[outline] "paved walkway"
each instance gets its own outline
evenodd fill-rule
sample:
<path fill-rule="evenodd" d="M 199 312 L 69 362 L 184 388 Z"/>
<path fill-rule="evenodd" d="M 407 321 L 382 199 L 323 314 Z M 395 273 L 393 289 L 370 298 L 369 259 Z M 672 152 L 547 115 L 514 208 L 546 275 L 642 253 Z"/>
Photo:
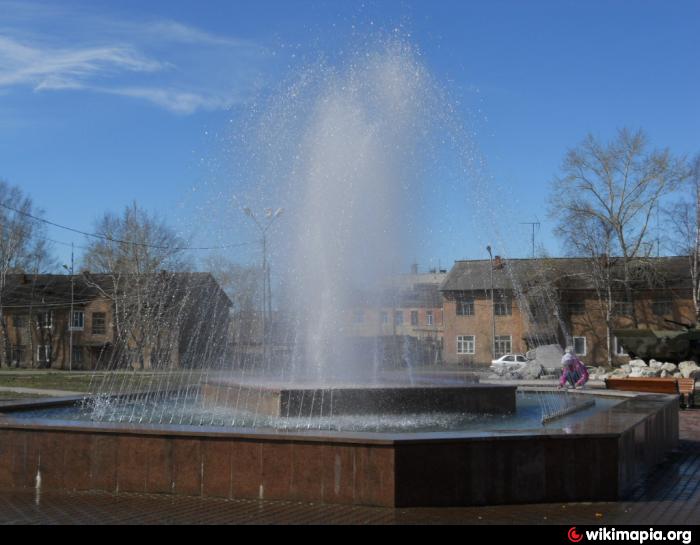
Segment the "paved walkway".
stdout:
<path fill-rule="evenodd" d="M 453 508 L 392 509 L 282 502 L 185 498 L 140 494 L 46 493 L 38 497 L 32 492 L 12 493 L 0 492 L 0 524 L 312 524 L 534 524 L 597 525 L 622 524 L 667 525 L 700 524 L 700 408 L 680 412 L 681 441 L 678 449 L 644 481 L 640 483 L 625 501 L 569 504 L 547 504 Z"/>

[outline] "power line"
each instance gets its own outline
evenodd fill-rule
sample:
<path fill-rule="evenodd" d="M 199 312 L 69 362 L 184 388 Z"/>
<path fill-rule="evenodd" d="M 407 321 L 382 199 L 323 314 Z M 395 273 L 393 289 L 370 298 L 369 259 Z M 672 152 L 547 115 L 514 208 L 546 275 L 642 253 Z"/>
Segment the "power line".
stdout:
<path fill-rule="evenodd" d="M 227 249 L 249 245 L 254 243 L 248 242 L 219 246 L 208 247 L 164 246 L 132 241 L 128 241 L 114 238 L 102 234 L 86 232 L 70 227 L 62 225 L 14 208 L 0 202 L 1 207 L 45 224 L 86 236 L 115 243 L 145 247 L 155 249 L 175 251 L 181 251 L 194 250 L 201 251 Z"/>

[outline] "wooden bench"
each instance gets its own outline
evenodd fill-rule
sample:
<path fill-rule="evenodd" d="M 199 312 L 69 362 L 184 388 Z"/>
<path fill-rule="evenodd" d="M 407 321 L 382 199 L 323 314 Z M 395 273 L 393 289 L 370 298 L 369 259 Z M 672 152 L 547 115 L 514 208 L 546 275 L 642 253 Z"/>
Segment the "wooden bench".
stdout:
<path fill-rule="evenodd" d="M 680 395 L 682 403 L 687 407 L 694 405 L 695 384 L 695 378 L 655 377 L 627 377 L 625 378 L 609 378 L 605 380 L 606 388 L 625 391 L 631 391 L 653 393 L 673 394 Z"/>

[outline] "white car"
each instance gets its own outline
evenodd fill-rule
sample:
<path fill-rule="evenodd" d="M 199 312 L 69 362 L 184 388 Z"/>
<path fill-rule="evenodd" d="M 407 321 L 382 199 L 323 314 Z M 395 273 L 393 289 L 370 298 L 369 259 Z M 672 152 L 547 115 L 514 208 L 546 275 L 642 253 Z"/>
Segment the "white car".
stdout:
<path fill-rule="evenodd" d="M 491 368 L 495 370 L 514 370 L 523 367 L 528 361 L 524 354 L 506 354 L 497 359 L 491 361 Z"/>

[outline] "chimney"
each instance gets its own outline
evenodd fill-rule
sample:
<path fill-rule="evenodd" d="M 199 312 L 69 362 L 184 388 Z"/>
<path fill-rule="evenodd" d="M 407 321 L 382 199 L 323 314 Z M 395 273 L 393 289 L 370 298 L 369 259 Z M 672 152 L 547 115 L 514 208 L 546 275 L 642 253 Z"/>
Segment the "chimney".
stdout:
<path fill-rule="evenodd" d="M 505 264 L 503 259 L 498 255 L 497 254 L 494 258 L 494 269 L 498 270 L 503 269 L 504 265 Z"/>

